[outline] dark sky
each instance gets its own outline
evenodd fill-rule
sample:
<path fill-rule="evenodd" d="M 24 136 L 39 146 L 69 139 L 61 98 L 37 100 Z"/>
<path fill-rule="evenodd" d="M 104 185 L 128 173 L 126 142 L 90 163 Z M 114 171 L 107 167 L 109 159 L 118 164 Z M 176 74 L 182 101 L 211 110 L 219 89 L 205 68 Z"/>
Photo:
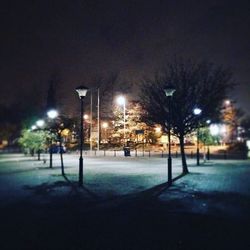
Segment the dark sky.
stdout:
<path fill-rule="evenodd" d="M 250 1 L 210 0 L 167 0 L 163 1 L 117 0 L 112 1 L 104 0 L 98 0 L 22 1 L 9 1 L 1 4 L 0 10 L 1 46 L 0 63 L 1 103 L 24 102 L 44 102 L 46 98 L 46 92 L 51 74 L 60 74 L 61 82 L 59 92 L 60 102 L 71 106 L 77 99 L 73 88 L 83 82 L 87 84 L 96 75 L 108 74 L 110 72 L 120 72 L 122 78 L 133 82 L 163 66 L 164 62 L 176 56 L 186 57 L 201 60 L 208 60 L 232 69 L 235 80 L 239 83 L 234 94 L 239 104 L 247 111 L 250 106 Z"/>

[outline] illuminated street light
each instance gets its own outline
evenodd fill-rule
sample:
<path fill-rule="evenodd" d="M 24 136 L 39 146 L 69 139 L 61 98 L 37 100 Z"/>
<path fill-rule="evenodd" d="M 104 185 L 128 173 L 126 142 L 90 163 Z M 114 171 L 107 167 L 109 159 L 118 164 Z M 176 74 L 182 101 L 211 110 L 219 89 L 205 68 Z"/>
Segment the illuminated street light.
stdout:
<path fill-rule="evenodd" d="M 80 104 L 81 102 L 80 120 L 80 149 L 79 166 L 79 186 L 82 186 L 83 184 L 83 156 L 82 158 L 83 144 L 84 139 L 83 132 L 83 100 L 87 94 L 88 88 L 83 86 L 80 86 L 75 89 L 78 94 L 81 101 Z"/>
<path fill-rule="evenodd" d="M 83 120 L 88 120 L 89 119 L 89 115 L 88 114 L 84 114 L 83 118 L 85 119 Z"/>
<path fill-rule="evenodd" d="M 197 133 L 197 155 L 196 153 L 197 160 L 197 166 L 201 165 L 200 164 L 200 160 L 199 162 L 200 159 L 199 150 L 199 126 L 198 124 Z M 193 111 L 194 115 L 199 116 L 202 112 L 203 111 L 199 108 L 194 108 L 194 109 Z"/>
<path fill-rule="evenodd" d="M 53 120 L 58 117 L 58 111 L 54 109 L 52 109 L 48 111 L 47 114 L 48 118 L 52 120 Z M 52 168 L 53 163 L 52 165 L 53 150 L 52 145 L 53 147 L 52 143 L 52 139 L 51 137 L 50 144 L 50 148 L 49 152 L 50 154 L 50 158 L 49 163 L 50 161 L 49 167 Z"/>
<path fill-rule="evenodd" d="M 199 108 L 194 108 L 193 112 L 195 116 L 196 115 L 200 115 L 202 112 L 203 111 Z"/>
<path fill-rule="evenodd" d="M 36 123 L 36 125 L 40 128 L 42 128 L 45 124 L 44 120 L 38 120 Z"/>
<path fill-rule="evenodd" d="M 37 129 L 37 126 L 36 125 L 32 125 L 31 128 L 31 130 L 33 130 Z"/>
<path fill-rule="evenodd" d="M 171 115 L 172 110 L 171 109 L 171 103 L 172 97 L 174 93 L 176 90 L 173 85 L 168 85 L 164 90 L 166 97 L 167 95 L 168 101 L 169 114 L 168 129 L 168 181 L 169 185 L 172 185 L 172 165 L 171 148 L 171 140 L 170 135 L 171 137 L 170 129 L 171 131 L 171 119 L 172 119 Z"/>
<path fill-rule="evenodd" d="M 104 122 L 102 123 L 102 127 L 104 130 L 104 139 L 107 143 L 107 138 L 108 140 L 107 135 L 108 122 Z"/>
<path fill-rule="evenodd" d="M 225 105 L 228 106 L 231 104 L 231 101 L 228 99 L 224 101 Z"/>
<path fill-rule="evenodd" d="M 160 133 L 161 131 L 161 127 L 155 127 L 155 131 L 156 133 Z"/>
<path fill-rule="evenodd" d="M 125 145 L 125 128 L 126 130 L 125 124 L 126 120 L 125 122 L 126 117 L 125 119 L 126 112 L 125 114 L 126 110 L 126 108 L 125 103 L 126 105 L 126 100 L 124 96 L 121 96 L 117 97 L 117 103 L 121 106 L 123 106 L 123 119 L 124 117 L 123 123 L 124 127 L 123 125 L 124 140 L 124 147 Z"/>
<path fill-rule="evenodd" d="M 103 122 L 102 125 L 102 126 L 104 129 L 108 128 L 108 123 L 107 122 Z"/>
<path fill-rule="evenodd" d="M 50 109 L 47 113 L 47 116 L 51 119 L 56 119 L 54 118 L 58 117 L 58 111 L 54 109 L 51 110 Z"/>

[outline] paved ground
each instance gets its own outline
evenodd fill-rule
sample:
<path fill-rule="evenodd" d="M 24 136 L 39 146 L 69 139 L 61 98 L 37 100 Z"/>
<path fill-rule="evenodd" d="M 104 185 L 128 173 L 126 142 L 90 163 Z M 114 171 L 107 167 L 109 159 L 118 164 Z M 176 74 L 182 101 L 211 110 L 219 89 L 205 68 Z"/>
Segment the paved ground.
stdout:
<path fill-rule="evenodd" d="M 59 157 L 55 156 L 53 169 L 48 169 L 48 163 L 19 155 L 0 155 L 0 196 L 2 249 L 174 249 L 249 249 L 250 209 L 250 161 L 211 161 L 197 167 L 194 160 L 189 161 L 190 174 L 178 179 L 181 172 L 181 163 L 179 159 L 173 159 L 173 175 L 176 180 L 170 189 L 166 184 L 167 174 L 166 159 L 162 158 L 130 157 L 86 157 L 84 161 L 84 188 L 77 187 L 78 171 L 78 155 L 64 155 L 65 174 L 64 178 L 60 172 L 60 164 Z"/>

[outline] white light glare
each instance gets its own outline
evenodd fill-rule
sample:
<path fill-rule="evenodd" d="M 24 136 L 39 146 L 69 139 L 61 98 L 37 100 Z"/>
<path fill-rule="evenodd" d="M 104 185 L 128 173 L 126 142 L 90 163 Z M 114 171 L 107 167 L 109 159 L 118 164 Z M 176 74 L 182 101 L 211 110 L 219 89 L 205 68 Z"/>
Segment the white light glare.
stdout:
<path fill-rule="evenodd" d="M 49 118 L 54 119 L 58 116 L 58 114 L 57 110 L 56 110 L 52 109 L 54 110 L 49 110 L 47 113 L 47 114 Z"/>
<path fill-rule="evenodd" d="M 200 115 L 202 111 L 200 108 L 195 108 L 193 111 L 194 115 Z"/>
<path fill-rule="evenodd" d="M 43 127 L 45 123 L 44 120 L 38 120 L 36 123 L 37 126 L 41 128 L 42 127 Z"/>
<path fill-rule="evenodd" d="M 125 103 L 125 97 L 124 96 L 121 96 L 117 97 L 117 103 L 120 105 L 124 105 Z"/>

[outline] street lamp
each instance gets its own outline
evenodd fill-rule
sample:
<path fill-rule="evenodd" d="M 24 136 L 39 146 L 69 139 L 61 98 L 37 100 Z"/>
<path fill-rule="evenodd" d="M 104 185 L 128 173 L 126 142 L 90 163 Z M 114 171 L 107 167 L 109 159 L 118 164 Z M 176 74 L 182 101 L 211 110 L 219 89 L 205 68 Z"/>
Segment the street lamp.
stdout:
<path fill-rule="evenodd" d="M 42 128 L 45 124 L 44 120 L 38 120 L 36 123 L 36 125 L 40 128 Z"/>
<path fill-rule="evenodd" d="M 103 122 L 102 125 L 103 130 L 104 128 L 104 142 L 107 142 L 108 141 L 107 134 L 108 123 L 107 122 Z"/>
<path fill-rule="evenodd" d="M 37 126 L 36 125 L 32 125 L 31 128 L 31 130 L 36 130 L 37 128 Z"/>
<path fill-rule="evenodd" d="M 176 90 L 173 85 L 167 85 L 165 89 L 164 90 L 166 97 L 167 95 L 168 101 L 169 114 L 168 129 L 168 181 L 169 185 L 172 185 L 172 166 L 171 149 L 171 137 L 170 139 L 171 133 L 170 134 L 171 126 L 171 118 L 172 120 L 171 113 L 171 100 L 173 95 Z"/>
<path fill-rule="evenodd" d="M 123 116 L 124 120 L 123 121 L 123 126 L 124 142 L 124 146 L 126 146 L 125 143 L 125 128 L 126 130 L 125 124 L 126 120 L 125 122 L 126 117 L 125 119 L 126 112 L 125 114 L 126 110 L 126 108 L 125 103 L 126 105 L 126 100 L 124 96 L 121 96 L 117 97 L 117 103 L 122 106 L 123 104 Z"/>
<path fill-rule="evenodd" d="M 55 119 L 58 115 L 58 111 L 54 109 L 52 109 L 47 112 L 47 116 L 51 119 Z"/>
<path fill-rule="evenodd" d="M 197 151 L 196 155 L 197 161 L 197 166 L 201 165 L 200 164 L 200 160 L 199 162 L 200 159 L 199 156 L 200 158 L 199 153 L 199 126 L 198 124 L 197 133 Z M 203 111 L 199 108 L 194 108 L 193 113 L 195 116 L 199 116 L 202 112 Z"/>
<path fill-rule="evenodd" d="M 52 109 L 48 111 L 47 114 L 48 118 L 52 120 L 53 120 L 58 117 L 58 111 L 54 109 Z M 50 156 L 50 162 L 49 167 L 52 168 L 52 159 L 53 151 L 52 153 L 53 149 L 52 146 L 52 142 L 53 140 L 51 136 L 50 143 L 50 148 L 49 152 Z"/>
<path fill-rule="evenodd" d="M 84 141 L 83 132 L 83 100 L 87 93 L 88 89 L 89 88 L 82 86 L 80 86 L 75 89 L 78 94 L 81 101 L 80 121 L 80 149 L 79 166 L 79 186 L 82 186 L 83 184 L 83 159 L 82 155 L 83 147 L 83 139 Z"/>

